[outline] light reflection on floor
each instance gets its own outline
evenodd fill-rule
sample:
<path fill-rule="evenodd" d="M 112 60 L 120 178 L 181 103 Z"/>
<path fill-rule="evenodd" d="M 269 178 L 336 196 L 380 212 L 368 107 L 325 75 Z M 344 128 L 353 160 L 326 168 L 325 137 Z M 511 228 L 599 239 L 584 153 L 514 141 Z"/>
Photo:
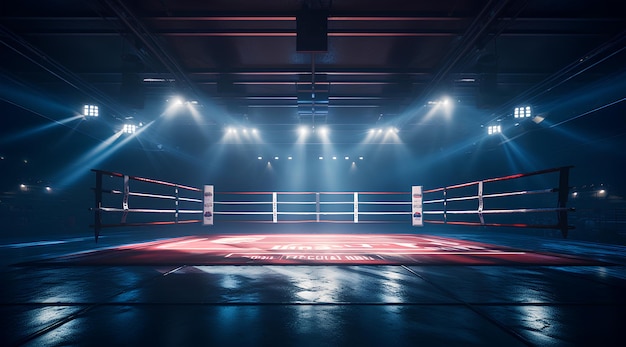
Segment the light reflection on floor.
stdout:
<path fill-rule="evenodd" d="M 557 239 L 539 241 L 522 237 L 510 240 L 521 249 L 505 247 L 501 239 L 483 234 L 413 235 L 400 234 L 358 235 L 330 234 L 311 236 L 305 234 L 259 235 L 245 233 L 237 235 L 188 236 L 139 242 L 132 239 L 94 249 L 94 242 L 54 242 L 44 245 L 3 249 L 4 264 L 20 264 L 2 267 L 2 286 L 0 290 L 0 340 L 9 345 L 143 345 L 160 346 L 183 345 L 217 345 L 240 346 L 267 345 L 340 346 L 420 345 L 439 346 L 613 345 L 621 336 L 621 322 L 626 321 L 626 249 Z M 322 264 L 312 261 L 289 264 L 249 262 L 233 266 L 215 261 L 235 252 L 257 252 L 272 256 L 280 253 L 308 255 L 319 254 L 402 256 L 406 263 L 366 265 L 356 262 Z M 568 246 L 587 263 L 566 253 Z M 464 252 L 485 252 L 487 254 L 438 254 Z M 26 250 L 30 252 L 26 264 L 21 257 Z M 209 264 L 194 261 L 209 256 Z M 529 246 L 534 242 L 545 248 L 537 249 Z M 593 261 L 614 260 L 614 265 Z M 150 263 L 162 256 L 159 264 Z M 546 250 L 558 250 L 547 255 Z"/>

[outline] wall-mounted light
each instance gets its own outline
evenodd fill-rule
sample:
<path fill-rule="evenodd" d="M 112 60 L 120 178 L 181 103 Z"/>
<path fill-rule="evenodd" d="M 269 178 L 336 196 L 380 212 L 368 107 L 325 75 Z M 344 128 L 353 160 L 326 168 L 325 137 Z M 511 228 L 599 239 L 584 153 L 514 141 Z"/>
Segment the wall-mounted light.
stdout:
<path fill-rule="evenodd" d="M 522 106 L 514 108 L 514 118 L 527 118 L 531 117 L 531 107 L 529 106 Z"/>
<path fill-rule="evenodd" d="M 488 126 L 488 135 L 492 135 L 496 134 L 501 133 L 501 126 L 499 125 L 491 125 L 493 126 Z"/>
<path fill-rule="evenodd" d="M 122 130 L 123 133 L 130 134 L 135 134 L 136 132 L 137 126 L 133 124 L 124 124 Z"/>
<path fill-rule="evenodd" d="M 83 116 L 88 117 L 98 117 L 99 115 L 99 107 L 96 105 L 85 104 L 83 107 Z"/>

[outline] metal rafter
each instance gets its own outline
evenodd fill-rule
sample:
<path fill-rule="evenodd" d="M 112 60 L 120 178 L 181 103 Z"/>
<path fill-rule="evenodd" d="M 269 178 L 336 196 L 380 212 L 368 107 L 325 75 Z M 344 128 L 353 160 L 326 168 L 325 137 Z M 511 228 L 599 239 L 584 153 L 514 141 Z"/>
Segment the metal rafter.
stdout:
<path fill-rule="evenodd" d="M 116 0 L 103 0 L 106 5 L 111 9 L 126 26 L 163 65 L 174 77 L 179 86 L 188 92 L 194 94 L 193 97 L 197 98 L 201 95 L 197 91 L 193 82 L 188 77 L 180 65 L 162 45 L 158 40 L 142 23 L 139 19 L 122 1 Z"/>

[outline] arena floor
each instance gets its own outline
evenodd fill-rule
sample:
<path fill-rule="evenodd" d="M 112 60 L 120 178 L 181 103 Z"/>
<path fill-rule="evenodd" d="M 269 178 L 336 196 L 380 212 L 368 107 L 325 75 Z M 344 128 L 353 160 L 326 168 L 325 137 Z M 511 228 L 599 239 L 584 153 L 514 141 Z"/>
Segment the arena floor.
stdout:
<path fill-rule="evenodd" d="M 338 346 L 422 345 L 427 346 L 516 346 L 621 345 L 621 322 L 626 321 L 626 247 L 563 239 L 555 236 L 508 233 L 485 229 L 439 227 L 418 229 L 399 225 L 320 225 L 230 225 L 226 227 L 107 230 L 97 244 L 89 235 L 51 240 L 6 240 L 0 245 L 2 266 L 2 339 L 8 345 L 38 346 L 43 345 L 217 345 L 242 346 L 265 345 Z"/>

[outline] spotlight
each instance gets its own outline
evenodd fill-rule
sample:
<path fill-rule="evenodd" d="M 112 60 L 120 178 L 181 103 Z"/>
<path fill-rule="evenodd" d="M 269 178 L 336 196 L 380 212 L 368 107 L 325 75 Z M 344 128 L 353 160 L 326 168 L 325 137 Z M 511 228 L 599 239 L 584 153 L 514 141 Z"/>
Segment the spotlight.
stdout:
<path fill-rule="evenodd" d="M 337 157 L 335 156 L 332 157 L 333 160 L 337 160 Z"/>
<path fill-rule="evenodd" d="M 323 156 L 318 156 L 320 157 L 317 159 L 322 160 L 324 159 Z"/>
<path fill-rule="evenodd" d="M 136 130 L 137 126 L 132 124 L 124 124 L 123 127 L 122 132 L 128 134 L 132 134 L 136 133 Z"/>
<path fill-rule="evenodd" d="M 436 100 L 431 100 L 427 102 L 427 105 L 430 106 L 437 106 L 442 105 L 446 106 L 450 104 L 450 99 L 446 97 L 443 97 L 443 98 Z"/>
<path fill-rule="evenodd" d="M 501 133 L 501 126 L 499 125 L 494 125 L 492 126 L 488 126 L 488 135 L 492 135 L 494 134 Z"/>
<path fill-rule="evenodd" d="M 286 159 L 290 160 L 294 159 L 290 156 Z"/>
<path fill-rule="evenodd" d="M 527 118 L 531 117 L 531 107 L 529 106 L 523 106 L 519 107 L 516 107 L 514 110 L 514 118 Z"/>
<path fill-rule="evenodd" d="M 308 134 L 309 130 L 308 128 L 304 126 L 300 126 L 298 129 L 298 133 L 299 131 L 300 135 L 304 135 Z"/>
<path fill-rule="evenodd" d="M 99 107 L 95 105 L 93 105 L 85 104 L 83 108 L 83 116 L 90 117 L 98 117 L 99 113 Z"/>
<path fill-rule="evenodd" d="M 45 188 L 46 192 L 51 192 L 52 188 L 50 186 L 46 186 Z"/>
<path fill-rule="evenodd" d="M 173 99 L 173 104 L 178 106 L 183 105 L 183 100 L 181 98 L 177 97 Z"/>
<path fill-rule="evenodd" d="M 20 186 L 19 186 L 21 191 L 27 191 L 28 189 L 28 187 L 24 184 L 20 184 Z"/>
<path fill-rule="evenodd" d="M 394 127 L 389 127 L 387 130 L 387 132 L 392 133 L 397 133 L 398 131 L 398 129 Z"/>
<path fill-rule="evenodd" d="M 244 134 L 247 134 L 248 131 L 247 128 L 244 128 L 243 131 Z"/>
<path fill-rule="evenodd" d="M 379 128 L 377 132 L 380 133 L 382 133 L 383 130 Z"/>
<path fill-rule="evenodd" d="M 576 198 L 578 196 L 578 192 L 573 192 L 572 195 L 573 198 Z"/>
<path fill-rule="evenodd" d="M 364 158 L 365 157 L 361 156 L 360 155 L 359 160 L 364 160 Z"/>
<path fill-rule="evenodd" d="M 276 156 L 275 155 L 274 160 L 279 160 L 279 158 L 280 157 Z"/>
<path fill-rule="evenodd" d="M 258 156 L 257 158 L 258 160 L 262 160 L 264 158 L 262 156 Z"/>
<path fill-rule="evenodd" d="M 374 134 L 376 130 L 377 129 L 373 129 L 373 128 L 369 130 L 370 135 L 371 134 Z"/>
<path fill-rule="evenodd" d="M 349 160 L 350 159 L 349 156 L 345 156 L 344 158 L 345 160 Z"/>
<path fill-rule="evenodd" d="M 257 129 L 255 128 L 254 128 L 251 130 L 253 134 L 256 134 L 257 133 Z"/>
<path fill-rule="evenodd" d="M 323 135 L 327 135 L 329 131 L 327 127 L 320 127 L 319 130 L 320 135 L 325 136 Z"/>

